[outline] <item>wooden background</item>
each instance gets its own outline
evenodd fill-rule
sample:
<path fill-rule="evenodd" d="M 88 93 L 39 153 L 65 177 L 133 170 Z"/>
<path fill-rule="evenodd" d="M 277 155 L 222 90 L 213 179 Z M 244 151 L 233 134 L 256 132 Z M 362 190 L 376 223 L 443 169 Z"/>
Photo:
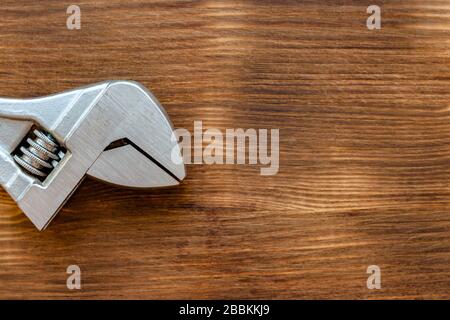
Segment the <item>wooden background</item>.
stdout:
<path fill-rule="evenodd" d="M 0 189 L 0 298 L 184 298 L 214 299 L 225 298 L 358 298 L 450 298 L 450 3 L 445 0 L 425 1 L 279 0 L 165 1 L 114 0 L 76 1 L 82 12 L 82 30 L 69 31 L 66 27 L 66 9 L 73 1 L 48 0 L 32 1 L 1 0 L 0 9 L 0 95 L 10 97 L 40 96 L 107 79 L 130 79 L 140 81 L 152 90 L 167 110 L 175 126 L 192 130 L 194 120 L 202 120 L 205 128 L 280 128 L 280 173 L 273 177 L 259 176 L 259 166 L 225 165 L 188 165 L 188 178 L 178 187 L 160 190 L 136 191 L 119 189 L 87 179 L 46 231 L 39 233 L 4 191 Z M 82 291 L 69 291 L 66 287 L 66 267 L 72 263 L 82 267 Z M 367 6 L 376 3 L 382 7 L 382 30 L 370 31 L 366 28 Z M 382 290 L 366 289 L 366 268 L 374 263 L 382 270 Z"/>

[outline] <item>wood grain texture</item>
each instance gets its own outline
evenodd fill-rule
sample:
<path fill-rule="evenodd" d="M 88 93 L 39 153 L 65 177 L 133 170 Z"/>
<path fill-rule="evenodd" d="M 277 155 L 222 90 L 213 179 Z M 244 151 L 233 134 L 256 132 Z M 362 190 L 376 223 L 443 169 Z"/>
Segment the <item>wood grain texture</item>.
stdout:
<path fill-rule="evenodd" d="M 280 128 L 280 173 L 271 177 L 259 176 L 259 166 L 219 165 L 188 165 L 188 178 L 178 188 L 144 191 L 123 190 L 87 179 L 46 231 L 39 234 L 4 191 L 0 191 L 0 298 L 154 298 L 212 299 L 229 298 L 334 298 L 366 299 L 395 298 L 450 298 L 450 2 L 443 0 L 376 1 L 382 8 L 382 31 L 367 31 L 366 24 L 368 1 L 267 0 L 179 1 L 104 0 L 76 1 L 82 11 L 82 30 L 66 30 L 66 7 L 74 2 L 61 0 L 21 1 L 3 0 L 0 5 L 0 95 L 14 97 L 40 96 L 107 79 L 133 79 L 149 87 L 165 107 L 175 126 L 192 129 L 194 120 L 202 120 L 205 128 Z M 66 267 L 74 263 L 82 268 L 82 291 L 66 290 Z M 373 291 L 366 289 L 366 266 L 378 264 L 382 271 L 382 290 Z"/>

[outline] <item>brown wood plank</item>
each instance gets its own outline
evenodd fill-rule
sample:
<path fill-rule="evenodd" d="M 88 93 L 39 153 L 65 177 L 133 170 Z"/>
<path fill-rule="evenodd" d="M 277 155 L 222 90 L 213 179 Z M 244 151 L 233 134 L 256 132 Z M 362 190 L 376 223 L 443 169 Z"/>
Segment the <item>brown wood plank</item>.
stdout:
<path fill-rule="evenodd" d="M 450 4 L 446 1 L 377 1 L 383 10 L 382 30 L 370 31 L 365 27 L 367 1 L 270 1 L 266 0 L 180 1 L 102 0 L 77 2 L 82 12 L 82 29 L 70 31 L 66 28 L 66 8 L 74 2 L 56 0 L 26 1 L 3 0 L 0 5 L 0 96 L 21 97 L 40 96 L 108 79 L 133 79 L 149 87 L 166 108 L 175 126 L 192 130 L 194 120 L 202 120 L 205 128 L 280 128 L 280 170 L 278 176 L 260 177 L 258 166 L 226 165 L 188 165 L 188 178 L 177 188 L 143 191 L 119 189 L 87 179 L 46 231 L 39 233 L 4 191 L 0 190 L 0 298 L 433 298 L 450 298 L 450 40 Z M 82 268 L 82 291 L 69 291 L 66 287 L 66 267 L 74 263 Z M 373 263 L 382 269 L 382 290 L 366 289 L 366 268 Z"/>

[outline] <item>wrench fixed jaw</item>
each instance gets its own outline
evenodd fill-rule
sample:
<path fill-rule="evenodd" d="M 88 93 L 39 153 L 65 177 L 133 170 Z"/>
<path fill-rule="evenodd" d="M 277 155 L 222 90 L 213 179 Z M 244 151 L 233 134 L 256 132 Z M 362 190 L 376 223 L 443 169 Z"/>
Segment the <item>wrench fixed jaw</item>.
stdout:
<path fill-rule="evenodd" d="M 182 160 L 180 148 L 175 137 L 172 124 L 164 109 L 153 95 L 144 87 L 138 83 L 129 81 L 115 81 L 110 84 L 99 104 L 112 105 L 117 104 L 129 112 L 128 115 L 112 135 L 113 142 L 119 142 L 119 147 L 111 147 L 104 151 L 89 170 L 88 175 L 114 185 L 135 188 L 151 188 L 177 185 L 186 175 L 185 165 Z"/>
<path fill-rule="evenodd" d="M 15 164 L 7 150 L 0 145 L 0 175 L 8 174 L 8 178 L 0 179 L 3 187 L 8 191 L 39 230 L 45 229 L 53 218 L 76 189 L 86 175 L 117 185 L 138 188 L 146 188 L 177 185 L 186 175 L 184 163 L 171 160 L 175 153 L 177 159 L 181 159 L 180 151 L 177 142 L 173 137 L 173 128 L 167 115 L 154 96 L 138 83 L 126 81 L 110 81 L 61 94 L 61 108 L 56 115 L 50 112 L 51 116 L 42 113 L 42 110 L 34 105 L 28 110 L 34 116 L 26 118 L 27 106 L 22 104 L 20 118 L 9 103 L 1 116 L 6 113 L 9 119 L 20 119 L 32 124 L 38 124 L 54 136 L 67 152 L 63 159 L 43 182 L 26 174 Z M 119 140 L 124 140 L 130 142 L 120 148 L 108 149 L 111 143 Z M 59 99 L 57 94 L 47 98 L 49 103 Z M 40 98 L 39 103 L 45 108 L 46 98 Z M 12 148 L 14 144 L 10 141 L 6 146 Z M 22 129 L 19 135 L 23 135 L 26 130 Z M 0 119 L 0 132 L 2 129 L 2 119 Z M 10 171 L 16 171 L 11 176 Z M 36 111 L 40 117 L 35 116 Z"/>

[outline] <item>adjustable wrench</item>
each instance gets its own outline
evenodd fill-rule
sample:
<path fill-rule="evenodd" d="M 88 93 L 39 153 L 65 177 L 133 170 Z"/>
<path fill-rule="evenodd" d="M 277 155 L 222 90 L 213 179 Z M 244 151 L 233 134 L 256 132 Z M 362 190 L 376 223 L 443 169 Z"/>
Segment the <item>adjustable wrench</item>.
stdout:
<path fill-rule="evenodd" d="M 39 98 L 21 100 L 0 98 L 0 184 L 17 203 L 22 210 L 39 230 L 45 229 L 67 200 L 80 184 L 86 175 L 115 185 L 136 188 L 148 188 L 178 185 L 186 177 L 185 168 L 177 141 L 174 137 L 172 124 L 163 108 L 152 94 L 139 83 L 128 81 L 108 81 L 57 94 Z"/>

